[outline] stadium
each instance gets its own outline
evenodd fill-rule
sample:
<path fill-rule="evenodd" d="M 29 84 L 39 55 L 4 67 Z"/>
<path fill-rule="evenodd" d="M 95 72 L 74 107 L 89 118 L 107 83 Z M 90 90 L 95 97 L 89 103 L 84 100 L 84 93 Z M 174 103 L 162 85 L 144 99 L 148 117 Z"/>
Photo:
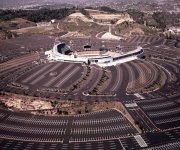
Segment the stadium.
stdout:
<path fill-rule="evenodd" d="M 108 45 L 109 47 L 108 43 L 105 42 L 107 41 L 99 41 L 95 41 L 102 44 L 103 45 L 97 44 L 99 45 L 96 45 L 90 41 L 86 44 L 85 42 L 83 46 L 79 45 L 75 45 L 72 47 L 68 45 L 65 43 L 61 43 L 55 44 L 52 50 L 45 52 L 49 60 L 59 61 L 74 62 L 80 62 L 88 64 L 95 64 L 101 67 L 115 66 L 115 65 L 134 60 L 141 58 L 144 56 L 142 47 L 138 47 L 135 49 L 130 49 L 125 51 L 121 50 L 125 47 L 121 47 L 121 45 L 116 45 L 118 46 L 109 48 L 104 45 Z M 78 39 L 83 42 L 87 41 L 86 40 Z M 71 42 L 71 44 L 73 40 L 72 38 Z"/>
<path fill-rule="evenodd" d="M 3 150 L 41 150 L 83 150 L 87 149 L 92 150 L 128 150 L 132 149 L 143 150 L 155 149 L 160 150 L 178 150 L 180 147 L 179 137 L 180 138 L 179 104 L 180 88 L 180 78 L 179 74 L 180 70 L 179 59 L 180 54 L 179 50 L 172 45 L 173 41 L 164 38 L 159 36 L 135 36 L 126 40 L 109 40 L 81 38 L 62 38 L 57 42 L 56 38 L 41 35 L 24 36 L 18 38 L 0 41 L 3 59 L 0 65 L 1 102 L 0 115 L 0 148 Z M 39 51 L 42 47 L 46 50 Z"/>
<path fill-rule="evenodd" d="M 180 34 L 179 30 L 180 24 L 179 0 L 62 0 L 0 0 L 0 150 L 180 150 Z"/>

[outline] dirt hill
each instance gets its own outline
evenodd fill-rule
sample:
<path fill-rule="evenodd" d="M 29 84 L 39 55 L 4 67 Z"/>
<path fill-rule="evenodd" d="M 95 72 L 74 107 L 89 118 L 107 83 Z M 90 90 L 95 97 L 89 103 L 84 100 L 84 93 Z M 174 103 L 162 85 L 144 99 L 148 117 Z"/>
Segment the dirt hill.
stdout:
<path fill-rule="evenodd" d="M 36 23 L 30 21 L 20 18 L 15 18 L 15 19 L 8 21 L 0 21 L 0 27 L 7 30 L 17 29 L 29 27 L 36 26 Z"/>

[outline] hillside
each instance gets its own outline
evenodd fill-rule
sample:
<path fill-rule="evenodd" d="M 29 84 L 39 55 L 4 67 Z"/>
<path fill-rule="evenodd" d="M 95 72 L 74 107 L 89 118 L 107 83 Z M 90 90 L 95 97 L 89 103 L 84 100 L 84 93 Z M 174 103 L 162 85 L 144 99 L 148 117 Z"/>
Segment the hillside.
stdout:
<path fill-rule="evenodd" d="M 17 37 L 17 34 L 15 33 L 13 33 L 7 30 L 0 30 L 0 40 L 10 39 L 13 38 Z"/>
<path fill-rule="evenodd" d="M 16 18 L 8 21 L 0 21 L 0 28 L 7 29 L 7 30 L 10 29 L 17 29 L 29 27 L 36 26 L 36 23 L 29 21 L 25 19 L 20 18 Z"/>
<path fill-rule="evenodd" d="M 17 36 L 16 32 L 12 32 L 11 30 L 16 30 L 18 29 L 32 27 L 36 27 L 36 23 L 29 21 L 25 19 L 20 18 L 16 18 L 8 21 L 0 21 L 0 38 L 1 40 L 13 38 Z"/>
<path fill-rule="evenodd" d="M 42 34 L 54 36 L 64 36 L 68 37 L 71 36 L 80 37 L 84 36 L 91 37 L 98 37 L 98 38 L 110 36 L 113 38 L 119 39 L 119 37 L 115 37 L 112 35 L 117 35 L 121 37 L 126 37 L 134 35 L 143 35 L 156 34 L 156 32 L 140 23 L 139 22 L 141 15 L 131 16 L 129 13 L 125 12 L 119 12 L 113 13 L 101 11 L 90 9 L 80 9 L 73 12 L 75 13 L 71 12 L 68 16 L 66 13 L 67 16 L 59 19 L 51 18 L 45 13 L 46 12 L 51 13 L 47 10 L 41 10 L 41 12 L 44 12 L 44 17 L 38 18 L 38 20 L 43 20 L 35 24 L 35 22 L 20 18 L 14 18 L 10 20 L 5 21 L 5 20 L 0 22 L 0 27 L 3 29 L 9 30 L 15 33 L 22 34 Z M 55 23 L 49 23 L 51 22 L 47 20 L 52 20 L 50 19 L 55 19 Z M 112 24 L 112 30 L 110 31 L 109 27 L 111 26 Z M 19 13 L 22 14 L 21 10 Z M 37 18 L 32 18 L 36 20 Z M 9 16 L 8 14 L 5 15 Z"/>
<path fill-rule="evenodd" d="M 112 32 L 116 35 L 127 37 L 135 35 L 152 35 L 156 34 L 156 31 L 143 25 L 133 22 L 125 22 L 118 24 L 113 27 Z"/>

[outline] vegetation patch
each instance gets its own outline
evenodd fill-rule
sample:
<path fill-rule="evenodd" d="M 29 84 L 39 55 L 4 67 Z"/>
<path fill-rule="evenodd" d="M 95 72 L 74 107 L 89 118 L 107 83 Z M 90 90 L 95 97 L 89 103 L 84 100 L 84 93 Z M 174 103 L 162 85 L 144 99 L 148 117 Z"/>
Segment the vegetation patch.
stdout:
<path fill-rule="evenodd" d="M 52 19 L 61 19 L 75 12 L 75 8 L 65 8 L 52 10 L 44 8 L 45 9 L 33 10 L 0 10 L 0 16 L 1 20 L 11 20 L 15 18 L 21 18 L 26 19 L 33 22 L 50 21 Z"/>

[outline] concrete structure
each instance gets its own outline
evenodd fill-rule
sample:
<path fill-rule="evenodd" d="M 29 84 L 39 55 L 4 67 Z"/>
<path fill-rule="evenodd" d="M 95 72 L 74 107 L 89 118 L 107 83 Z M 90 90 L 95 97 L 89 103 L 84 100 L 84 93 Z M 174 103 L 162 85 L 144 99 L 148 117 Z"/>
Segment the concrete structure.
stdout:
<path fill-rule="evenodd" d="M 84 51 L 76 52 L 77 51 L 73 52 L 70 47 L 71 46 L 68 46 L 64 43 L 61 43 L 54 45 L 53 49 L 49 51 L 45 52 L 45 53 L 50 61 L 63 61 L 76 62 L 80 62 L 90 64 L 95 64 L 101 67 L 115 66 L 115 65 L 138 59 L 142 57 L 144 52 L 142 48 L 141 47 L 137 47 L 137 49 L 123 53 L 119 51 L 120 52 L 108 51 L 107 49 L 93 50 Z"/>

